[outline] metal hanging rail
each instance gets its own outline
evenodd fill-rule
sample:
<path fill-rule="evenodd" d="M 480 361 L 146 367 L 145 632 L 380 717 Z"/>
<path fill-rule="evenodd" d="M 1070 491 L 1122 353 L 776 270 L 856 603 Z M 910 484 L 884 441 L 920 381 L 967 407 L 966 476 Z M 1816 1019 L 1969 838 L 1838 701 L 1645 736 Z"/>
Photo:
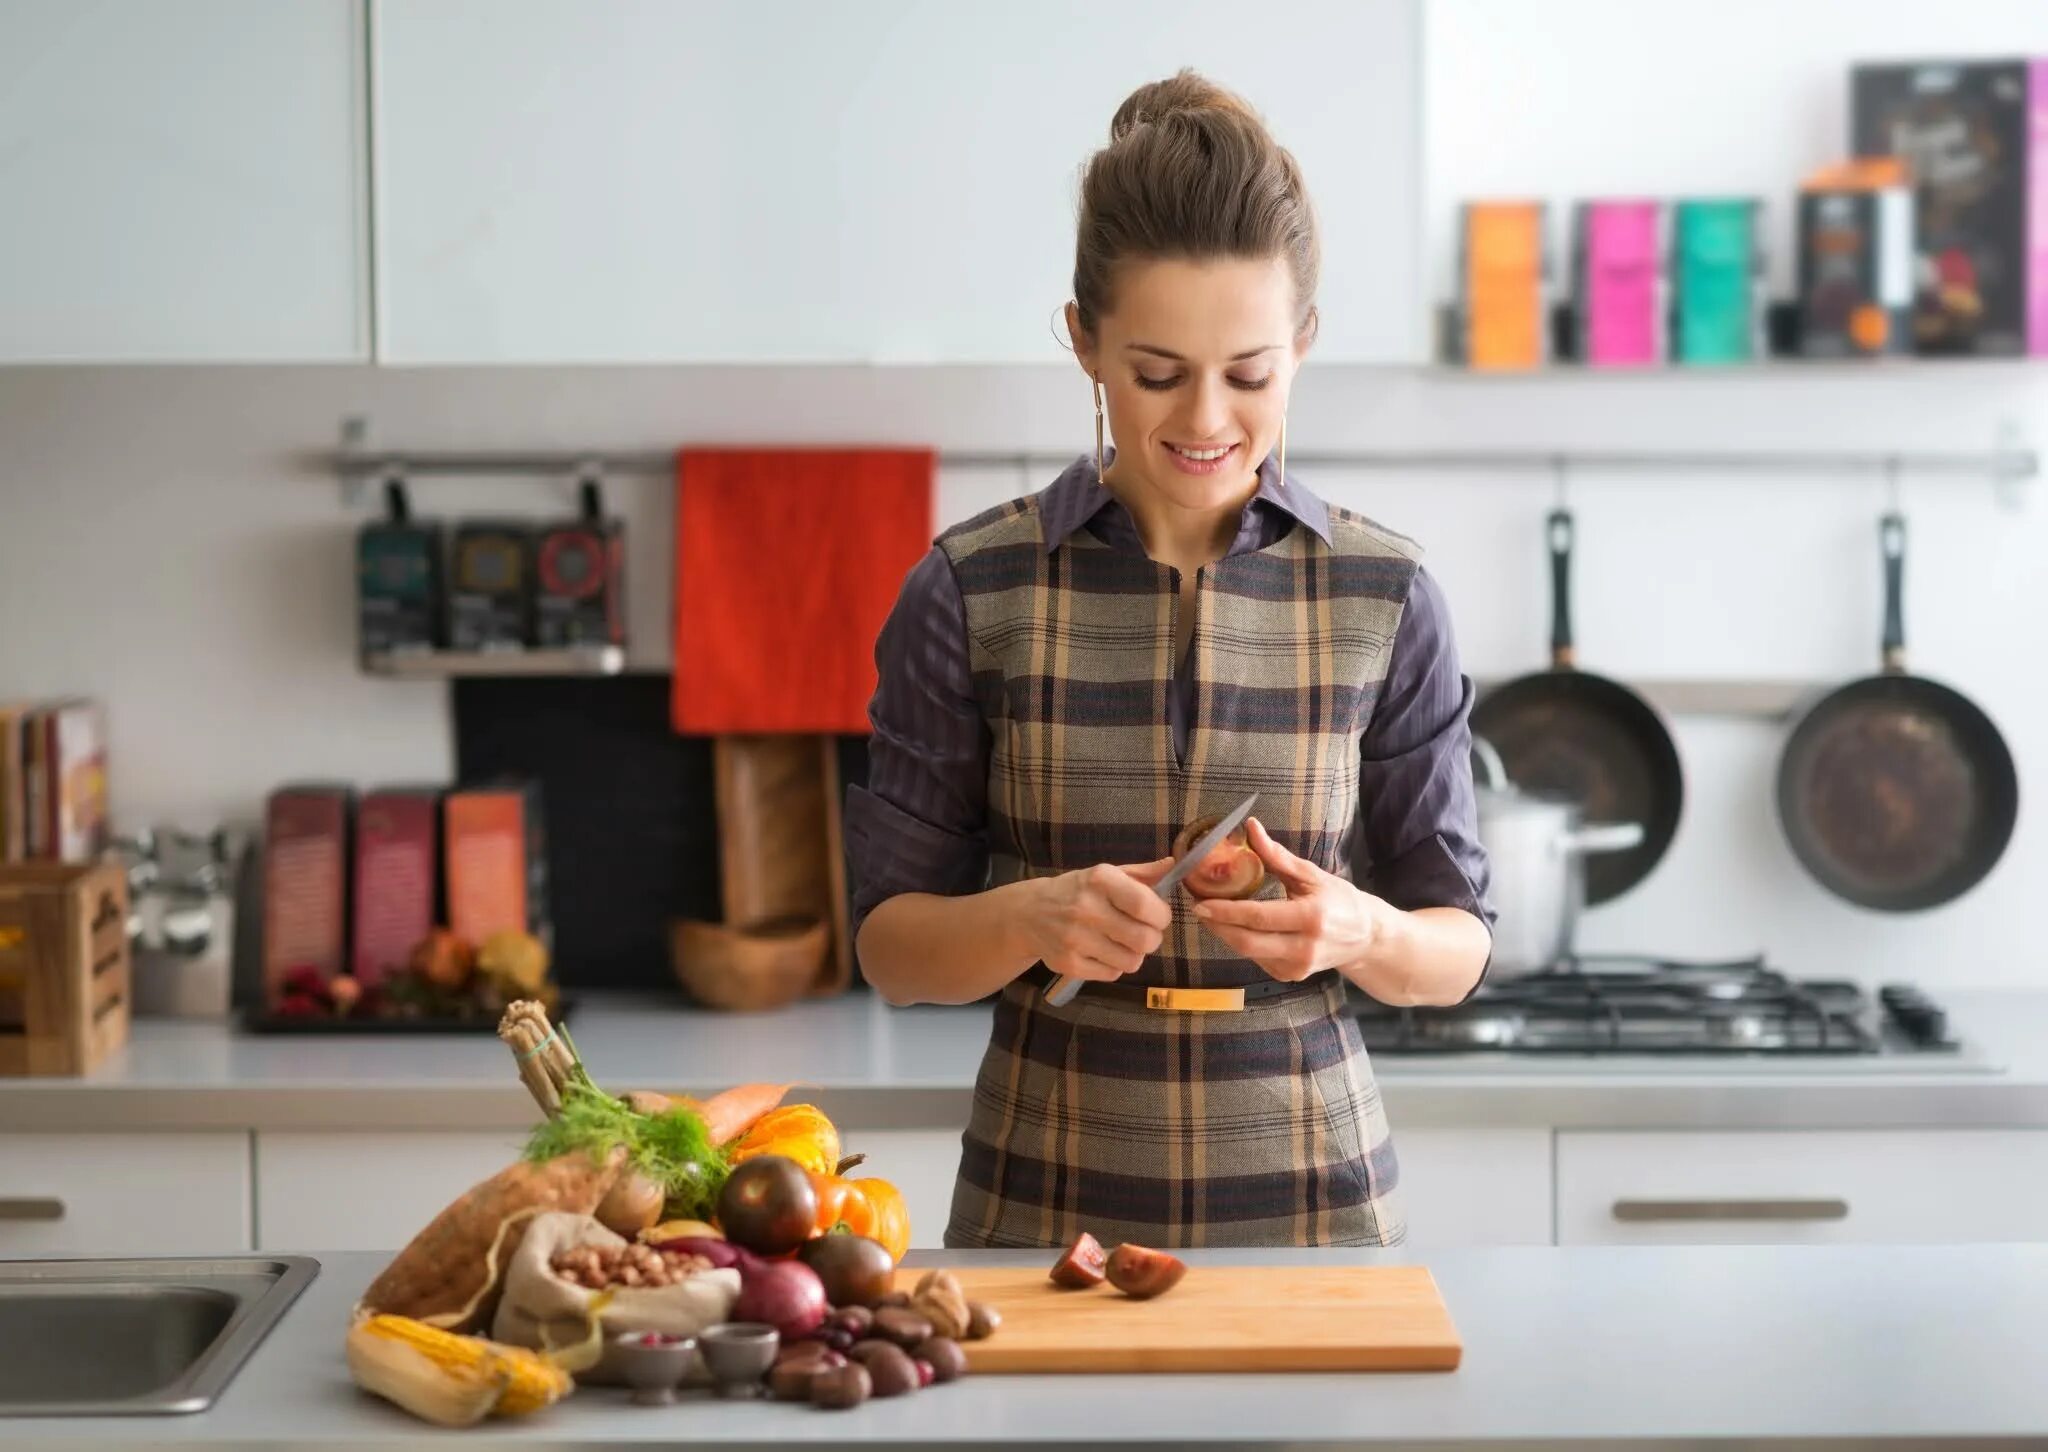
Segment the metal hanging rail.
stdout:
<path fill-rule="evenodd" d="M 1292 451 L 1290 461 L 1311 468 L 1470 472 L 1544 471 L 1558 477 L 1567 472 L 1717 472 L 1766 475 L 1848 475 L 1895 481 L 1904 476 L 1985 479 L 2006 495 L 2041 474 L 2038 452 L 2002 438 L 1997 447 L 1981 451 L 1618 450 Z M 666 475 L 675 468 L 675 451 L 442 450 L 368 446 L 360 420 L 349 420 L 341 447 L 320 459 L 341 480 L 351 501 L 368 485 L 395 477 L 534 475 L 571 479 L 597 474 L 612 476 Z M 1064 467 L 1083 451 L 1078 445 L 1072 450 L 941 450 L 938 460 L 943 467 L 1053 471 Z"/>

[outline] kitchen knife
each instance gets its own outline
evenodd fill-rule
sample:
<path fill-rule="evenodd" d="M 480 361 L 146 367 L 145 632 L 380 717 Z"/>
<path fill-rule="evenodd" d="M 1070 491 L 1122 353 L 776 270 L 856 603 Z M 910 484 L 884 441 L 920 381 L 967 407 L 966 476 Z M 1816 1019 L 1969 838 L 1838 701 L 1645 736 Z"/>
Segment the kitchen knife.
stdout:
<path fill-rule="evenodd" d="M 1253 793 L 1241 802 L 1162 876 L 1153 889 L 1162 900 L 1170 901 L 1172 892 L 1203 859 L 1246 820 L 1256 803 L 1258 794 Z M 1047 1003 L 1057 1006 L 1070 1002 L 1087 980 L 1071 976 L 1061 976 L 1043 995 Z"/>

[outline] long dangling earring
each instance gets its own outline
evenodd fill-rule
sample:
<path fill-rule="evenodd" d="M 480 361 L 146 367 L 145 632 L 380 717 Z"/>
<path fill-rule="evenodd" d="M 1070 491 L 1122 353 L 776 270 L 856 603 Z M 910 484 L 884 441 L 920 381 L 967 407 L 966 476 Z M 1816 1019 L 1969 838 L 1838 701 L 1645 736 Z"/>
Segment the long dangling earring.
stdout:
<path fill-rule="evenodd" d="M 1284 484 L 1286 480 L 1285 460 L 1286 452 L 1286 416 L 1284 412 L 1279 438 L 1279 458 L 1280 482 Z"/>
<path fill-rule="evenodd" d="M 1098 379 L 1093 385 L 1094 410 L 1095 414 L 1095 459 L 1097 470 L 1098 482 L 1101 482 L 1104 470 L 1104 395 Z"/>

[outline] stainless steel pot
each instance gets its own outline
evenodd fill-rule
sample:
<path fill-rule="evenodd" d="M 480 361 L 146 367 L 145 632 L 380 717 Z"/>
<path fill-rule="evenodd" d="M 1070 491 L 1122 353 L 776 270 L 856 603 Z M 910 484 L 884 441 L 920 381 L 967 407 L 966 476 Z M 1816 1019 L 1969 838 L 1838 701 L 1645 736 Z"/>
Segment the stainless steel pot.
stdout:
<path fill-rule="evenodd" d="M 1645 831 L 1640 823 L 1584 823 L 1577 802 L 1518 790 L 1508 779 L 1498 751 L 1476 734 L 1473 741 L 1479 832 L 1492 869 L 1492 899 L 1498 913 L 1488 982 L 1506 981 L 1550 967 L 1571 952 L 1586 893 L 1584 858 L 1591 853 L 1631 850 L 1642 842 Z"/>

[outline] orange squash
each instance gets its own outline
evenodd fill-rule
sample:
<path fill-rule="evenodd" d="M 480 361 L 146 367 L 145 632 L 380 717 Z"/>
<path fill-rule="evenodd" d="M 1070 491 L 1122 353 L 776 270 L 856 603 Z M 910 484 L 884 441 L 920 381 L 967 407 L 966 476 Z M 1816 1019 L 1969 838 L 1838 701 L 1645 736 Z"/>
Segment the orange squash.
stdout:
<path fill-rule="evenodd" d="M 861 1163 L 864 1157 L 856 1155 L 840 1162 L 832 1174 L 813 1172 L 810 1177 L 819 1202 L 818 1232 L 828 1234 L 842 1226 L 848 1231 L 876 1240 L 886 1248 L 893 1259 L 900 1262 L 910 1246 L 910 1226 L 907 1208 L 901 1191 L 890 1182 L 874 1177 L 846 1178 L 843 1172 Z"/>
<path fill-rule="evenodd" d="M 734 1165 L 760 1155 L 770 1154 L 788 1157 L 813 1175 L 828 1175 L 836 1171 L 841 1159 L 841 1140 L 834 1124 L 813 1105 L 799 1104 L 773 1109 L 757 1121 L 732 1145 L 728 1156 Z"/>

